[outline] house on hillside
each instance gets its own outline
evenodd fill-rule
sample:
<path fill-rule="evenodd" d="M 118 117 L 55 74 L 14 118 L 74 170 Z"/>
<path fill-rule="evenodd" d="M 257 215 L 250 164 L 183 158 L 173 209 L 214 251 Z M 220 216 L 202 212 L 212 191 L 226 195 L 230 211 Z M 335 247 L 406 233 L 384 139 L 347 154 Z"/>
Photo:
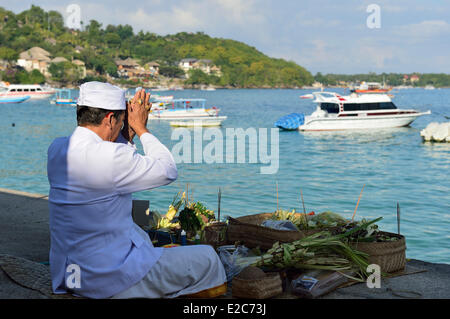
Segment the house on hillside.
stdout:
<path fill-rule="evenodd" d="M 56 45 L 57 44 L 57 40 L 53 38 L 46 38 L 45 41 L 46 42 L 52 45 Z"/>
<path fill-rule="evenodd" d="M 151 61 L 144 65 L 144 68 L 150 72 L 151 76 L 154 76 L 152 77 L 159 75 L 159 72 L 160 64 L 154 61 Z"/>
<path fill-rule="evenodd" d="M 74 49 L 76 53 L 81 53 L 84 49 L 84 48 L 78 45 L 76 45 Z"/>
<path fill-rule="evenodd" d="M 80 72 L 81 76 L 81 78 L 85 78 L 87 74 L 87 69 L 86 71 L 85 63 L 83 61 L 76 59 L 75 58 L 72 62 L 73 64 L 77 66 Z"/>
<path fill-rule="evenodd" d="M 64 62 L 68 62 L 68 60 L 66 58 L 62 57 L 56 57 L 50 61 L 52 62 L 50 63 L 57 63 Z"/>
<path fill-rule="evenodd" d="M 51 54 L 47 51 L 39 47 L 33 47 L 28 50 L 24 51 L 19 54 L 19 58 L 16 64 L 22 67 L 29 72 L 35 69 L 39 70 L 45 77 L 50 76 L 50 73 L 48 71 L 49 64 L 51 63 Z"/>
<path fill-rule="evenodd" d="M 151 76 L 153 71 L 149 70 L 147 70 L 143 67 L 138 64 L 136 60 L 131 58 L 128 58 L 124 60 L 119 59 L 115 60 L 116 65 L 118 70 L 117 72 L 119 77 L 124 78 L 131 79 L 136 78 L 143 79 L 147 79 Z"/>
<path fill-rule="evenodd" d="M 419 81 L 420 79 L 418 75 L 412 75 L 410 78 L 410 82 L 413 83 Z"/>
<path fill-rule="evenodd" d="M 208 59 L 199 59 L 199 60 L 192 58 L 186 58 L 188 59 L 183 59 L 179 62 L 178 66 L 185 72 L 187 78 L 189 76 L 188 73 L 191 69 L 192 70 L 198 69 L 209 75 L 212 75 L 221 76 L 222 74 L 220 67 L 214 65 L 212 61 Z"/>
<path fill-rule="evenodd" d="M 181 60 L 178 65 L 179 67 L 180 68 L 186 73 L 190 70 L 194 68 L 193 64 L 197 62 L 197 59 L 191 58 L 186 58 Z"/>
<path fill-rule="evenodd" d="M 222 73 L 221 68 L 215 65 L 212 65 L 210 69 L 211 74 L 220 77 L 222 76 Z"/>
<path fill-rule="evenodd" d="M 85 63 L 82 61 L 77 59 L 73 59 L 73 57 L 71 63 L 76 66 L 80 74 L 81 78 L 85 78 L 86 76 L 86 70 Z M 57 63 L 66 62 L 70 62 L 70 61 L 63 57 L 56 57 L 50 61 L 52 62 L 50 63 Z"/>
<path fill-rule="evenodd" d="M 135 60 L 131 58 L 128 58 L 123 60 L 121 59 L 114 60 L 118 70 L 117 72 L 119 77 L 128 78 L 133 77 L 135 73 L 139 66 L 139 65 Z"/>
<path fill-rule="evenodd" d="M 4 60 L 0 59 L 0 71 L 2 71 L 6 70 L 9 64 L 7 60 Z"/>
<path fill-rule="evenodd" d="M 200 59 L 193 63 L 193 68 L 202 70 L 204 73 L 208 74 L 212 73 L 211 72 L 212 61 L 207 59 Z"/>

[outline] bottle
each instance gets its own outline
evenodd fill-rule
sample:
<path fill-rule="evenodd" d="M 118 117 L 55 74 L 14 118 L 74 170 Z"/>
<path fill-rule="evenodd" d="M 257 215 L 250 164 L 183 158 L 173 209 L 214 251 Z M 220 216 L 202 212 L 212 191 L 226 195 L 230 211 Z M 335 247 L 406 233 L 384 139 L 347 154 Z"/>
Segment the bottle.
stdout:
<path fill-rule="evenodd" d="M 196 234 L 195 239 L 195 243 L 196 245 L 200 244 L 200 235 L 198 234 Z"/>
<path fill-rule="evenodd" d="M 186 239 L 186 233 L 183 229 L 181 232 L 181 245 L 183 246 L 187 244 Z"/>

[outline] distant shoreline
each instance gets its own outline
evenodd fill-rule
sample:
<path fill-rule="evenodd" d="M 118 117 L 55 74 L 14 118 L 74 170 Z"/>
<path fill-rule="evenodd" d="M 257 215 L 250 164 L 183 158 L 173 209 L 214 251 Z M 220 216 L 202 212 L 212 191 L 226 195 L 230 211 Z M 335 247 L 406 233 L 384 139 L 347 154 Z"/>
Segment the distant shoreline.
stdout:
<path fill-rule="evenodd" d="M 312 87 L 308 86 L 298 87 L 268 87 L 264 86 L 258 87 L 242 87 L 220 86 L 211 86 L 216 90 L 227 90 L 250 89 L 255 89 L 278 90 L 305 90 L 340 89 L 350 89 L 349 87 L 343 86 L 334 86 Z M 108 82 L 119 86 L 123 88 L 132 89 L 138 87 L 142 87 L 145 89 L 161 91 L 161 92 L 168 91 L 198 90 L 205 91 L 209 91 L 204 89 L 199 86 L 190 86 L 174 88 L 168 88 L 167 90 L 156 87 L 144 86 L 137 84 L 133 86 L 131 85 L 124 85 L 112 82 Z M 399 86 L 391 87 L 391 91 L 394 90 L 422 89 L 426 89 L 428 87 L 424 86 L 407 87 Z M 50 85 L 60 88 L 77 89 L 79 85 L 74 85 L 64 86 L 61 84 L 57 84 L 55 83 Z M 444 86 L 442 87 L 434 87 L 429 90 L 440 89 L 449 89 L 450 86 Z"/>

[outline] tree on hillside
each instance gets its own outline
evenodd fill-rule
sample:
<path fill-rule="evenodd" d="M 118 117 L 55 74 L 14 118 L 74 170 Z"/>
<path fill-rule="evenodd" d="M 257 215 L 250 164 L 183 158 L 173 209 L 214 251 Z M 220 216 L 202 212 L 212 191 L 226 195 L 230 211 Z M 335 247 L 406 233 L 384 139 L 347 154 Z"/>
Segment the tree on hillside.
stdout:
<path fill-rule="evenodd" d="M 86 31 L 88 36 L 88 40 L 90 44 L 96 45 L 102 42 L 102 36 L 103 32 L 101 28 L 102 24 L 101 24 L 95 20 L 90 20 L 90 22 L 86 27 Z"/>
<path fill-rule="evenodd" d="M 117 28 L 117 33 L 122 40 L 128 39 L 134 36 L 133 29 L 130 25 L 128 25 L 128 24 L 124 26 L 120 25 Z"/>
<path fill-rule="evenodd" d="M 213 77 L 195 73 L 190 82 L 207 82 L 238 87 L 253 86 L 299 86 L 312 83 L 313 77 L 308 71 L 295 63 L 279 59 L 270 58 L 253 47 L 241 42 L 227 39 L 213 38 L 201 32 L 194 33 L 188 32 L 182 32 L 172 35 L 160 36 L 154 33 L 140 31 L 135 34 L 131 25 L 109 25 L 103 28 L 101 23 L 95 20 L 91 20 L 79 31 L 74 32 L 65 27 L 62 15 L 56 11 L 50 11 L 46 12 L 36 5 L 18 14 L 0 8 L 0 40 L 1 46 L 20 52 L 24 51 L 34 46 L 40 47 L 50 52 L 54 56 L 63 56 L 70 60 L 73 56 L 85 62 L 87 68 L 93 70 L 102 75 L 108 74 L 115 75 L 117 70 L 114 60 L 119 57 L 131 57 L 144 63 L 157 60 L 162 65 L 161 74 L 172 77 L 182 76 L 182 72 L 176 66 L 181 59 L 188 57 L 211 60 L 215 66 L 220 68 L 221 78 Z M 75 46 L 80 46 L 86 49 L 76 52 Z M 49 44 L 48 39 L 55 39 L 57 43 Z M 434 83 L 434 78 L 428 80 Z"/>
<path fill-rule="evenodd" d="M 187 80 L 184 82 L 187 84 L 210 84 L 210 80 L 208 75 L 201 70 L 199 69 L 194 69 L 188 71 L 189 76 Z"/>
<path fill-rule="evenodd" d="M 10 48 L 6 47 L 0 47 L 0 59 L 3 60 L 8 61 L 8 62 L 10 65 L 12 61 L 16 61 L 18 57 L 18 53 L 14 50 Z"/>
<path fill-rule="evenodd" d="M 69 83 L 75 83 L 81 78 L 81 74 L 77 66 L 69 62 L 65 61 L 65 62 L 54 63 L 50 64 L 49 69 L 48 69 L 51 74 L 53 80 L 66 84 Z"/>
<path fill-rule="evenodd" d="M 46 15 L 46 20 L 44 23 L 44 28 L 48 29 L 47 30 L 47 31 L 51 31 L 58 35 L 63 33 L 64 31 L 64 19 L 62 15 L 57 11 L 49 11 Z"/>
<path fill-rule="evenodd" d="M 39 70 L 35 69 L 29 73 L 29 83 L 32 84 L 41 84 L 45 83 L 46 79 L 45 77 Z"/>
<path fill-rule="evenodd" d="M 184 75 L 184 71 L 180 69 L 180 68 L 176 66 L 164 65 L 160 65 L 159 71 L 159 75 L 160 74 L 167 77 L 176 78 L 180 78 Z"/>
<path fill-rule="evenodd" d="M 44 10 L 38 6 L 32 5 L 30 9 L 24 11 L 17 15 L 17 17 L 20 21 L 26 25 L 34 25 L 38 23 L 38 24 L 43 25 L 45 22 L 46 14 Z"/>
<path fill-rule="evenodd" d="M 119 35 L 115 33 L 107 33 L 105 37 L 105 41 L 109 46 L 113 48 L 117 48 L 119 47 L 121 43 L 121 39 Z"/>

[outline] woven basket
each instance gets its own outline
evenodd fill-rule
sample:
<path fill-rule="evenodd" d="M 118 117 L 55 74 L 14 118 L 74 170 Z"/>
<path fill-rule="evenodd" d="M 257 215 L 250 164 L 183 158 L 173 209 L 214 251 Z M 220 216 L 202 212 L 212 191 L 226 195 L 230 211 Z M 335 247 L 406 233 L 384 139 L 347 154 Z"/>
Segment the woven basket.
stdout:
<path fill-rule="evenodd" d="M 215 248 L 227 244 L 227 238 L 226 234 L 227 228 L 227 224 L 223 222 L 218 222 L 209 225 L 204 228 L 205 233 L 204 242 L 204 243 L 212 246 Z"/>
<path fill-rule="evenodd" d="M 261 299 L 265 299 L 273 297 L 282 293 L 282 283 L 279 272 L 273 273 L 267 273 L 265 278 L 248 280 L 235 277 L 232 282 L 232 296 L 238 298 Z"/>
<path fill-rule="evenodd" d="M 229 217 L 229 221 L 227 231 L 227 236 L 229 244 L 233 244 L 237 241 L 241 241 L 247 248 L 253 248 L 258 246 L 262 249 L 270 249 L 276 241 L 281 243 L 290 242 L 303 238 L 306 234 L 300 231 L 280 230 L 273 229 L 268 227 L 260 226 L 262 222 L 268 219 L 272 216 L 272 213 L 262 213 L 260 214 L 251 215 L 235 218 Z"/>
<path fill-rule="evenodd" d="M 406 264 L 406 248 L 405 237 L 394 233 L 384 232 L 380 232 L 384 235 L 386 235 L 399 238 L 399 240 L 388 242 L 354 242 L 350 243 L 351 247 L 357 250 L 365 253 L 369 255 L 368 260 L 369 264 L 376 264 L 380 266 L 382 272 L 386 272 L 387 273 L 399 271 L 404 269 Z"/>

